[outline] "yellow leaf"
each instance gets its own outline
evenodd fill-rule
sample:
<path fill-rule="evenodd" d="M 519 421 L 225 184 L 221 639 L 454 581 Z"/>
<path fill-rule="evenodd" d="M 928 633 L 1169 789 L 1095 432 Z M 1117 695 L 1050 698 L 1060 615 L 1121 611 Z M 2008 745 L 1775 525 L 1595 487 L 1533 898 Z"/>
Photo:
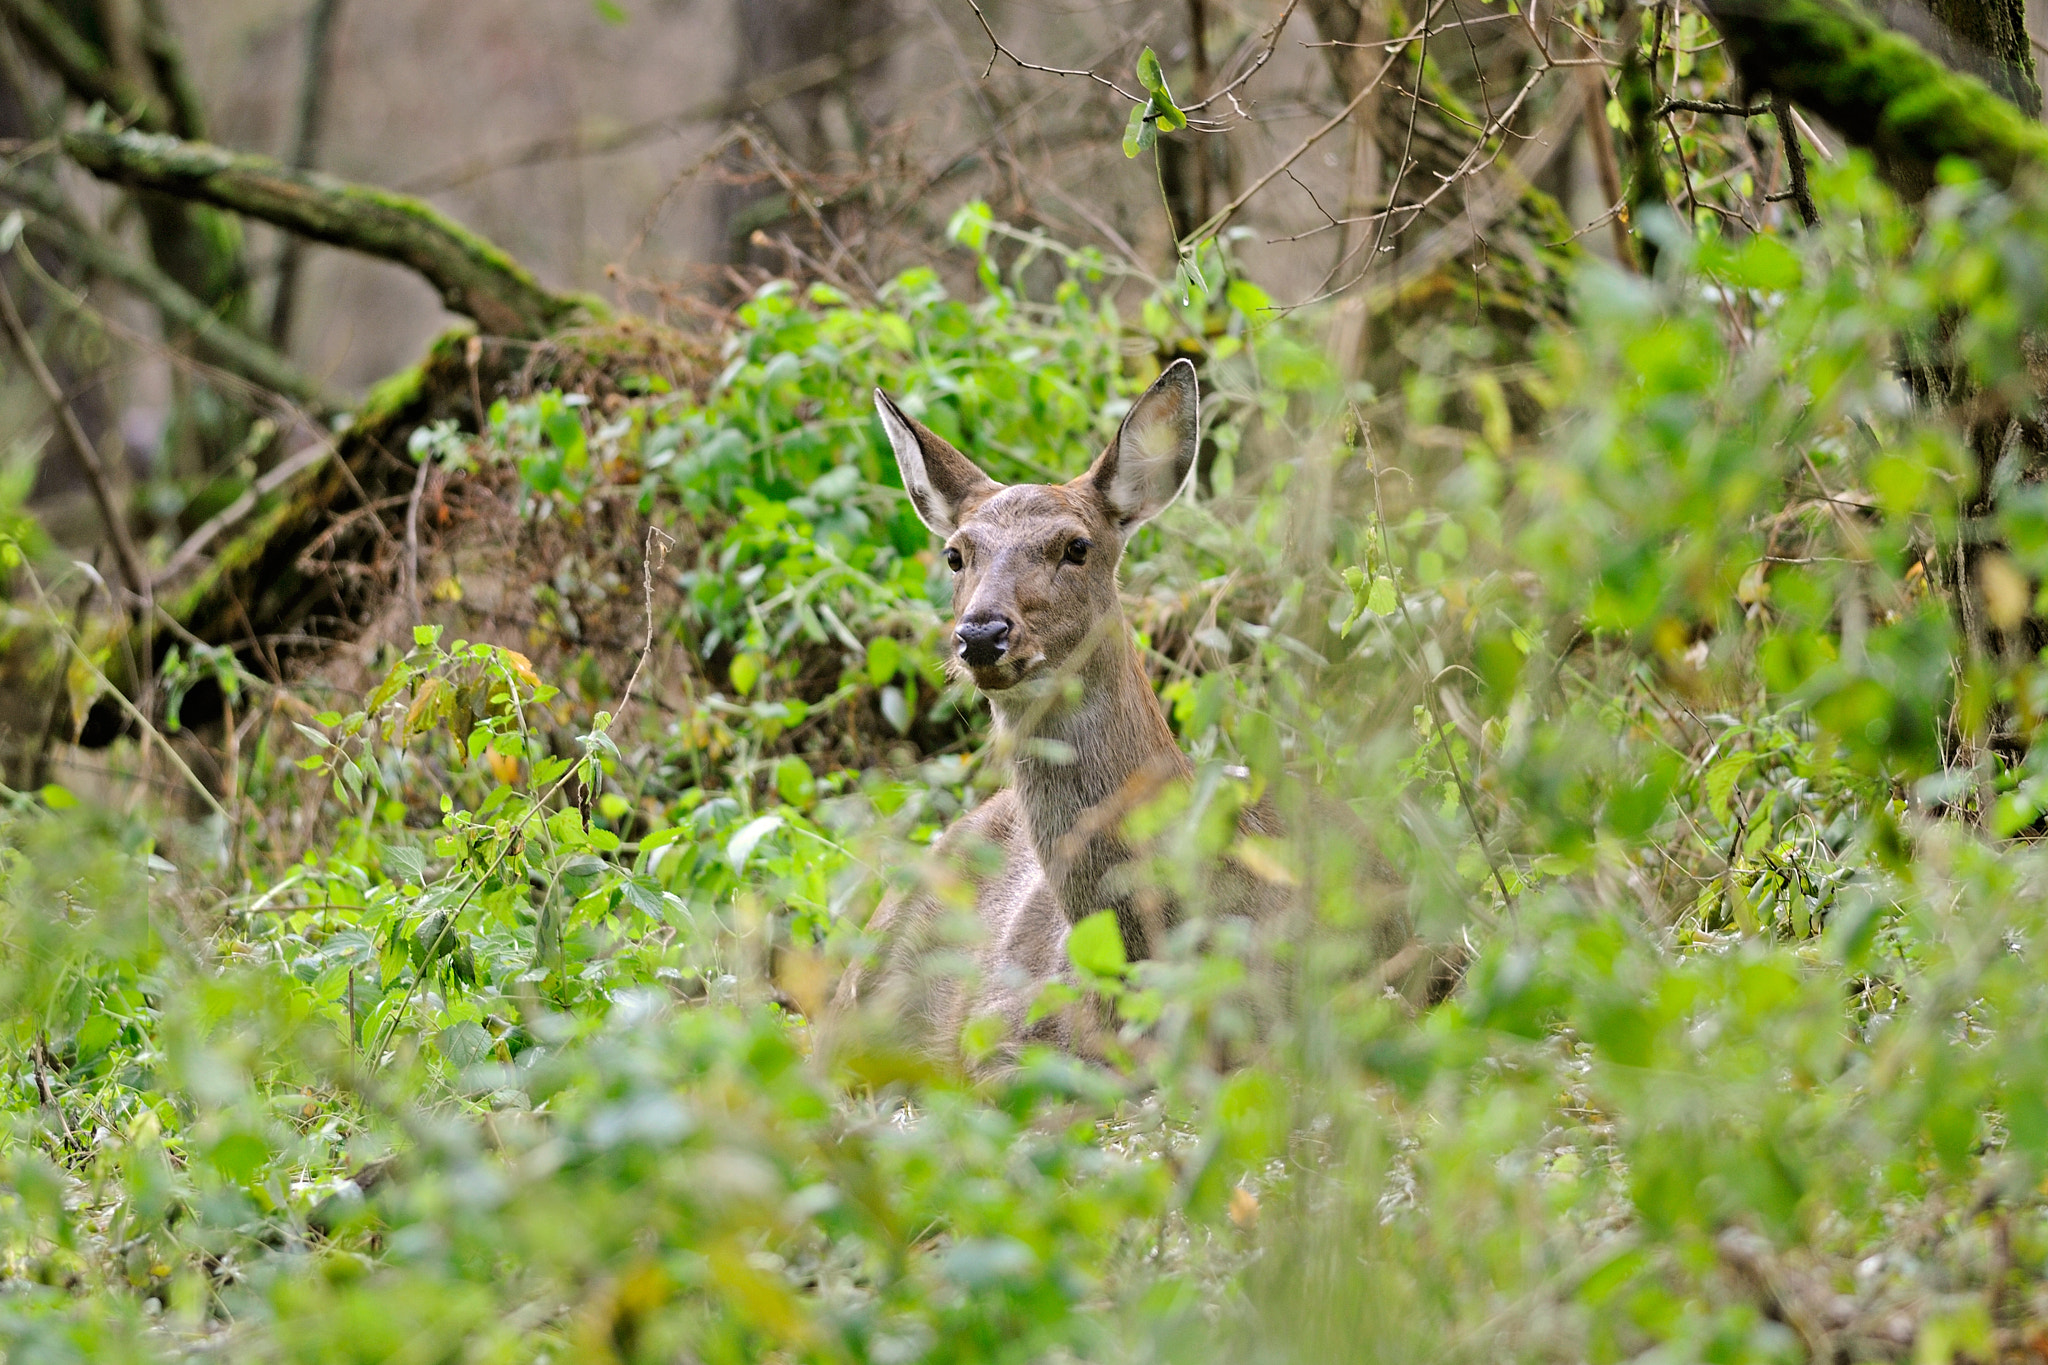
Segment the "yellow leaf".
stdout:
<path fill-rule="evenodd" d="M 533 687 L 539 687 L 542 683 L 527 657 L 516 651 L 505 649 L 502 654 L 514 673 L 520 680 Z"/>
<path fill-rule="evenodd" d="M 1240 1184 L 1233 1188 L 1229 1197 L 1228 1214 L 1233 1224 L 1242 1230 L 1249 1230 L 1257 1224 L 1260 1206 L 1257 1196 Z"/>
<path fill-rule="evenodd" d="M 519 777 L 521 765 L 519 759 L 513 755 L 503 754 L 494 749 L 488 749 L 484 755 L 486 763 L 495 779 L 501 784 L 508 786 L 513 785 Z"/>
<path fill-rule="evenodd" d="M 98 674 L 79 653 L 74 652 L 66 674 L 66 687 L 73 724 L 74 739 L 81 733 L 92 706 L 102 691 Z"/>
<path fill-rule="evenodd" d="M 1980 583 L 1987 612 L 1994 626 L 2002 631 L 2013 631 L 2025 620 L 2033 595 L 2026 578 L 2006 555 L 1994 553 L 1985 556 L 1979 566 Z"/>
<path fill-rule="evenodd" d="M 430 710 L 443 685 L 440 679 L 430 677 L 422 684 L 409 707 L 401 727 L 401 735 L 408 738 L 426 728 L 424 723 L 431 723 L 433 714 Z"/>

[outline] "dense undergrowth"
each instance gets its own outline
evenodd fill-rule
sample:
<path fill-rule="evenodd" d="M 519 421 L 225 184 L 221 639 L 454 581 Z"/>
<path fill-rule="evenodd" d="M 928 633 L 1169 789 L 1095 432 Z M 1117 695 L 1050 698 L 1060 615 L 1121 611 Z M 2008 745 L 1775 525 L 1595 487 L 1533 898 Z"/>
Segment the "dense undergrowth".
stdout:
<path fill-rule="evenodd" d="M 544 678 L 524 651 L 424 626 L 369 696 L 313 717 L 244 680 L 249 728 L 225 819 L 88 808 L 60 789 L 8 798 L 0 1334 L 8 1359 L 649 1360 L 1985 1359 L 2039 1348 L 2048 1312 L 2040 1190 L 2048 1149 L 2044 867 L 2030 842 L 2048 792 L 2033 745 L 2043 679 L 2024 627 L 2048 559 L 2048 504 L 2005 463 L 1995 525 L 1965 514 L 1980 476 L 1945 414 L 1912 397 L 1897 358 L 1936 356 L 2022 403 L 2020 321 L 2043 313 L 2045 210 L 1957 178 L 1915 222 L 1852 166 L 1824 184 L 1827 229 L 1800 243 L 1667 240 L 1658 282 L 1585 269 L 1572 328 L 1508 355 L 1482 330 L 1418 335 L 1402 393 L 1333 385 L 1308 320 L 1278 317 L 1216 257 L 1198 290 L 1119 315 L 1101 262 L 966 212 L 954 232 L 982 265 L 973 302 L 916 271 L 870 302 L 775 285 L 744 306 L 702 393 L 631 375 L 618 402 L 541 392 L 499 407 L 483 440 L 428 428 L 413 455 L 514 479 L 523 516 L 573 527 L 622 497 L 655 529 L 626 572 L 557 588 L 552 608 L 636 621 L 691 662 L 676 677 Z M 1252 972 L 1231 925 L 1197 925 L 1155 963 L 1077 944 L 1078 977 L 1129 1021 L 1121 1070 L 1036 1052 L 997 1072 L 967 1070 L 861 1031 L 823 1047 L 822 1005 L 871 908 L 944 824 L 1001 779 L 980 757 L 978 708 L 935 665 L 947 585 L 867 413 L 876 382 L 1006 480 L 1072 474 L 1175 350 L 1200 355 L 1211 420 L 1200 493 L 1132 546 L 1126 598 L 1198 784 L 1135 818 L 1161 839 L 1160 875 L 1184 877 L 1227 840 L 1225 763 L 1273 794 L 1295 833 L 1243 856 L 1299 893 L 1281 973 Z M 1956 624 L 1959 547 L 1999 541 L 1965 586 L 1989 627 Z M 1443 960 L 1466 963 L 1447 1000 L 1424 1004 Z"/>

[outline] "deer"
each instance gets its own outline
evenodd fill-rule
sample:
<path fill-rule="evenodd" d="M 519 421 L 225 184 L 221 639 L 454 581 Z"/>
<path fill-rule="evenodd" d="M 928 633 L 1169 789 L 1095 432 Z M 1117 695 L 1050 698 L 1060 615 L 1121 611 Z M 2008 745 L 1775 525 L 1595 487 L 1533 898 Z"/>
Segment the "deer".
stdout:
<path fill-rule="evenodd" d="M 928 884 L 886 896 L 868 924 L 884 945 L 879 963 L 845 974 L 835 998 L 842 1009 L 895 983 L 941 1047 L 971 1018 L 999 1015 L 1011 1039 L 1078 1046 L 1070 1016 L 1030 1021 L 1031 1005 L 1047 981 L 1072 978 L 1065 946 L 1071 927 L 1100 910 L 1112 910 L 1131 962 L 1155 954 L 1180 908 L 1124 875 L 1133 854 L 1122 833 L 1124 815 L 1193 773 L 1150 684 L 1120 602 L 1118 567 L 1131 535 L 1179 498 L 1192 478 L 1199 445 L 1199 390 L 1193 365 L 1184 358 L 1173 361 L 1127 411 L 1114 437 L 1083 474 L 1066 483 L 1002 485 L 877 388 L 874 401 L 909 499 L 955 576 L 949 674 L 972 684 L 991 706 L 997 751 L 1010 754 L 1010 783 L 949 827 L 932 849 L 935 864 L 964 870 L 981 930 L 970 979 L 919 980 L 918 963 L 935 948 L 948 912 L 945 898 Z M 1210 883 L 1224 907 L 1258 915 L 1272 909 L 1275 891 L 1226 858 Z M 1271 813 L 1256 805 L 1239 815 L 1244 832 L 1276 833 Z"/>

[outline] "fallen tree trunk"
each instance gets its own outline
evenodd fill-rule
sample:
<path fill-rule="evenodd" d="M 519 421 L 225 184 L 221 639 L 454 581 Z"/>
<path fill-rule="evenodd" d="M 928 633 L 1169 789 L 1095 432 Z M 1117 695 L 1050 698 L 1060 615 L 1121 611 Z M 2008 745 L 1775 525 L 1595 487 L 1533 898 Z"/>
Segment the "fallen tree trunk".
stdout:
<path fill-rule="evenodd" d="M 469 360 L 473 334 L 456 330 L 437 339 L 421 364 L 380 382 L 357 410 L 349 427 L 335 438 L 336 455 L 254 512 L 187 584 L 160 594 L 156 607 L 190 637 L 234 649 L 244 667 L 260 676 L 286 674 L 292 661 L 317 655 L 325 645 L 351 638 L 381 593 L 397 546 L 389 522 L 416 477 L 416 466 L 403 457 L 411 430 L 424 423 L 448 419 L 475 428 L 475 394 L 494 392 L 519 371 L 527 346 L 498 340 L 477 342 L 474 371 Z M 129 638 L 109 651 L 108 677 L 115 687 L 134 697 L 139 689 L 126 661 L 159 661 L 176 640 L 151 619 L 122 624 Z M 130 719 L 116 703 L 103 697 L 93 708 L 78 739 L 89 748 L 104 745 L 126 730 Z M 183 703 L 183 723 L 203 725 L 219 715 L 220 697 L 211 683 L 194 688 Z M 156 710 L 148 698 L 136 698 L 145 713 Z"/>
<path fill-rule="evenodd" d="M 2010 186 L 2023 172 L 2048 168 L 2048 131 L 1976 78 L 1951 71 L 1914 40 L 1886 28 L 1851 0 L 1702 0 L 1703 7 L 1722 35 L 1749 92 L 1771 92 L 1818 114 L 1855 144 L 1876 152 L 1894 184 L 1911 195 L 1926 191 L 1930 167 L 1949 156 L 1970 159 L 2001 186 Z"/>
<path fill-rule="evenodd" d="M 537 339 L 566 324 L 585 303 L 547 291 L 503 250 L 418 199 L 308 171 L 293 170 L 274 160 L 162 135 L 87 129 L 64 134 L 63 148 L 74 161 L 100 178 L 136 189 L 151 190 L 254 217 L 311 240 L 388 259 L 411 268 L 436 288 L 448 308 L 474 319 L 487 333 L 522 339 Z"/>

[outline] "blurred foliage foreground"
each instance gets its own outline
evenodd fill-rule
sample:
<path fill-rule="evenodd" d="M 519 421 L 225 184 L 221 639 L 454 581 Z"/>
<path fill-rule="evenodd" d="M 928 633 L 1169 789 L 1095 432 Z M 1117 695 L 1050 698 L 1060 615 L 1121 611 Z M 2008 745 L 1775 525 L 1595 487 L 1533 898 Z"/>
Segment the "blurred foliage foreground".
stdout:
<path fill-rule="evenodd" d="M 217 1358 L 297 1360 L 1717 1360 L 2033 1358 L 2048 1348 L 2048 971 L 2040 821 L 2048 801 L 2035 584 L 2048 574 L 2048 493 L 2011 454 L 1981 476 L 1954 414 L 1912 397 L 1914 366 L 1938 366 L 2031 411 L 2023 321 L 2048 316 L 2048 198 L 1998 195 L 1958 174 L 1910 214 L 1852 164 L 1820 184 L 1825 228 L 1799 239 L 1689 240 L 1668 224 L 1658 280 L 1582 267 L 1573 327 L 1518 350 L 1482 331 L 1411 333 L 1402 393 L 1339 385 L 1310 334 L 1210 257 L 1198 288 L 1116 315 L 1101 262 L 965 212 L 954 235 L 981 260 L 981 302 L 950 300 L 928 272 L 895 280 L 878 306 L 772 285 L 740 311 L 715 380 L 690 393 L 645 374 L 602 403 L 550 391 L 499 406 L 484 439 L 428 427 L 412 451 L 513 487 L 524 516 L 574 528 L 601 497 L 635 498 L 651 557 L 594 594 L 696 663 L 662 701 L 553 688 L 524 655 L 426 627 L 359 708 L 254 729 L 211 819 L 93 809 L 59 788 L 7 799 L 0 1338 L 8 1361 Z M 1296 833 L 1241 856 L 1298 891 L 1299 915 L 1277 946 L 1195 920 L 1175 953 L 1138 965 L 1079 935 L 1075 979 L 1121 1013 L 1128 1060 L 1111 1068 L 1044 1053 L 976 1068 L 995 1040 L 971 1024 L 957 1066 L 857 1029 L 826 1047 L 817 1011 L 884 886 L 919 873 L 918 847 L 1001 777 L 976 757 L 977 711 L 935 668 L 945 576 L 898 492 L 866 396 L 878 381 L 1009 480 L 1077 471 L 1171 347 L 1202 354 L 1213 438 L 1200 493 L 1132 546 L 1126 597 L 1199 782 L 1147 821 L 1169 876 L 1226 838 L 1224 764 L 1246 764 Z M 1467 964 L 1448 1000 L 1424 1006 L 1409 969 L 1451 954 Z M 231 702 L 290 710 L 231 677 Z M 16 540 L 17 574 L 52 571 Z"/>

